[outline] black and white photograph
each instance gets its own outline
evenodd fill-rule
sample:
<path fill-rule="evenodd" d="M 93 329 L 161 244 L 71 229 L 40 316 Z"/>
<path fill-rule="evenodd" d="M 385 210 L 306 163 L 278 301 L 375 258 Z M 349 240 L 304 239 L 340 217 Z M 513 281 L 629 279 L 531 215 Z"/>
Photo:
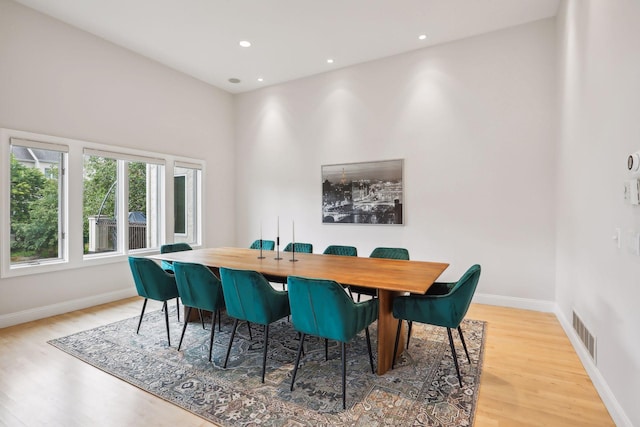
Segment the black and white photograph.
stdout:
<path fill-rule="evenodd" d="M 388 224 L 397 225 L 403 225 L 403 159 L 327 165 L 322 165 L 322 223 Z"/>

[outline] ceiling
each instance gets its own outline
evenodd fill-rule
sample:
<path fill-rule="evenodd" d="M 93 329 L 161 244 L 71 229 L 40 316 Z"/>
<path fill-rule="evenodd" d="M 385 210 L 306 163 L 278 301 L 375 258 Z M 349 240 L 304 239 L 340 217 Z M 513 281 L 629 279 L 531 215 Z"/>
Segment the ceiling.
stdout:
<path fill-rule="evenodd" d="M 232 93 L 239 93 L 413 50 L 554 16 L 558 9 L 559 0 L 15 0 L 20 3 Z M 245 48 L 238 46 L 241 40 L 251 41 L 252 47 Z M 229 83 L 230 78 L 240 79 L 240 83 Z M 428 35 L 424 41 L 417 37 L 422 34 Z M 331 64 L 326 61 L 330 58 L 335 61 Z"/>

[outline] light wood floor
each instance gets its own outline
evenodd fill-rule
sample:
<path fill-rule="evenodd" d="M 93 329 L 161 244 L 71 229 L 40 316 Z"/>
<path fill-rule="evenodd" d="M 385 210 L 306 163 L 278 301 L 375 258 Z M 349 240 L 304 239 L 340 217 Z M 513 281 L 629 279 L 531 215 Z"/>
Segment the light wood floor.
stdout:
<path fill-rule="evenodd" d="M 47 344 L 48 340 L 139 314 L 141 299 L 134 298 L 0 330 L 0 426 L 6 426 L 173 426 L 209 426 L 204 420 L 82 362 Z M 555 316 L 551 314 L 482 305 L 472 305 L 467 317 L 487 321 L 487 339 L 475 426 L 607 426 L 613 423 Z M 158 309 L 159 305 L 150 305 L 148 309 Z"/>

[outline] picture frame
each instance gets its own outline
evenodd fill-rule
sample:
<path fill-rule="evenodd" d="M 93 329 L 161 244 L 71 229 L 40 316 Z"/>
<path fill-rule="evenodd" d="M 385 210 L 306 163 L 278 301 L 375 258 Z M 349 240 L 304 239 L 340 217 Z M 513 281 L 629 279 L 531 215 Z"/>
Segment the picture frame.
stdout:
<path fill-rule="evenodd" d="M 322 224 L 371 224 L 404 225 L 404 182 L 403 177 L 404 163 L 403 159 L 325 165 L 321 165 L 322 187 Z"/>

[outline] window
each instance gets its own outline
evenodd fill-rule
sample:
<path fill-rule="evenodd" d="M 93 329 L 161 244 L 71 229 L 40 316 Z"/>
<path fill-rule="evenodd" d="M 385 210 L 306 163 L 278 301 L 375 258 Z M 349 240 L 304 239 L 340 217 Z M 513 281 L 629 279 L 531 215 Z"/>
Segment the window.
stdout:
<path fill-rule="evenodd" d="M 200 241 L 199 229 L 201 198 L 201 167 L 198 165 L 176 162 L 174 169 L 174 241 L 196 244 Z"/>
<path fill-rule="evenodd" d="M 12 277 L 122 261 L 129 254 L 144 254 L 156 249 L 166 242 L 184 242 L 193 245 L 201 244 L 202 225 L 201 212 L 204 163 L 196 159 L 182 158 L 134 149 L 0 128 L 0 277 Z M 167 188 L 172 189 L 171 197 L 167 197 Z"/>
<path fill-rule="evenodd" d="M 93 150 L 85 150 L 84 162 L 83 207 L 83 217 L 84 255 L 92 255 L 160 247 L 161 204 L 163 168 L 161 160 Z M 118 242 L 128 242 L 120 247 Z"/>
<path fill-rule="evenodd" d="M 65 174 L 67 146 L 10 138 L 10 180 L 10 205 L 9 226 L 10 268 L 38 264 L 64 261 L 66 257 L 64 240 L 65 236 L 64 229 L 66 208 L 64 204 Z"/>

